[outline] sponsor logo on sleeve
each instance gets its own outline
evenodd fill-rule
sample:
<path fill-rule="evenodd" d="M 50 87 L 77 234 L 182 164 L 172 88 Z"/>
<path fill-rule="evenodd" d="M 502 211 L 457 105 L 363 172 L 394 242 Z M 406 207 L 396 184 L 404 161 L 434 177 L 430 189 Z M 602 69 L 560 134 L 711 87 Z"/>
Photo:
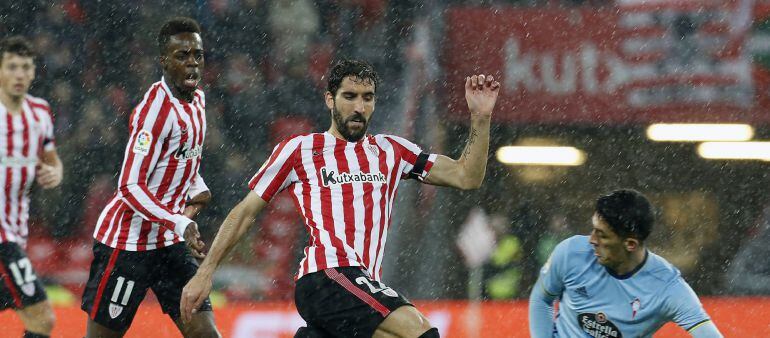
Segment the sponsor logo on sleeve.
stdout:
<path fill-rule="evenodd" d="M 578 323 L 581 325 L 582 329 L 592 337 L 597 338 L 623 338 L 622 334 L 616 325 L 609 320 L 604 312 L 599 312 L 597 313 L 582 313 L 578 315 Z"/>
<path fill-rule="evenodd" d="M 144 155 L 148 155 L 149 153 L 153 138 L 152 134 L 149 131 L 142 129 L 137 134 L 134 145 L 133 150 L 134 153 Z"/>

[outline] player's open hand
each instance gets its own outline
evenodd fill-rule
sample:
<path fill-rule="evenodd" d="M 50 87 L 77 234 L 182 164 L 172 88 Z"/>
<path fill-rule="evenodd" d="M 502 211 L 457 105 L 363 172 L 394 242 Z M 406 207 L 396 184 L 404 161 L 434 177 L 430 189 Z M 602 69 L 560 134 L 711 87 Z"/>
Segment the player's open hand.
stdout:
<path fill-rule="evenodd" d="M 39 163 L 36 167 L 36 181 L 42 188 L 47 189 L 53 188 L 57 186 L 61 183 L 63 175 L 62 171 L 60 167 L 56 167 L 42 163 Z"/>
<path fill-rule="evenodd" d="M 193 314 L 197 313 L 197 310 L 209 295 L 212 287 L 211 276 L 203 274 L 201 274 L 199 270 L 185 286 L 182 291 L 180 306 L 181 315 L 183 322 L 190 322 Z"/>
<path fill-rule="evenodd" d="M 198 230 L 196 222 L 192 222 L 186 229 L 184 233 L 184 238 L 187 244 L 190 249 L 192 255 L 197 259 L 204 259 L 205 257 L 204 248 L 205 250 L 205 244 L 200 238 L 200 234 Z"/>
<path fill-rule="evenodd" d="M 465 96 L 470 112 L 474 115 L 487 116 L 491 116 L 494 107 L 497 99 L 500 87 L 500 83 L 494 80 L 493 75 L 474 75 L 466 78 L 465 85 Z"/>

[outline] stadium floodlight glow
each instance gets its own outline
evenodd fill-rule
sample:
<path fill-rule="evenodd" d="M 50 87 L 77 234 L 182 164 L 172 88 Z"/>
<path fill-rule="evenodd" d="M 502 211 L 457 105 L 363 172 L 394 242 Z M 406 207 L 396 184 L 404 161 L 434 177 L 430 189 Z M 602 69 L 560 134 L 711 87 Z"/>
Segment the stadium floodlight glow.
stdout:
<path fill-rule="evenodd" d="M 652 124 L 647 129 L 647 135 L 649 139 L 656 141 L 700 142 L 705 141 L 746 141 L 752 139 L 754 135 L 754 128 L 746 124 L 682 124 Z"/>
<path fill-rule="evenodd" d="M 759 160 L 770 161 L 770 142 L 760 142 L 757 141 L 753 142 L 705 142 L 699 145 L 697 151 L 700 156 L 707 159 L 723 159 L 746 160 Z"/>
<path fill-rule="evenodd" d="M 501 163 L 517 165 L 539 165 L 562 166 L 576 166 L 581 165 L 585 162 L 586 157 L 583 151 L 574 147 L 564 146 L 503 146 L 497 150 L 496 157 Z"/>

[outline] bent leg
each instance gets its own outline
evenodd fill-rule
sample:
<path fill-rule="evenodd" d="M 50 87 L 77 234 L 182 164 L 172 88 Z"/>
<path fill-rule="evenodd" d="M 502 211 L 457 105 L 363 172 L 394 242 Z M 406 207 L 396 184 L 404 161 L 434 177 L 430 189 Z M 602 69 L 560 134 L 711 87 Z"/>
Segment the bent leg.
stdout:
<path fill-rule="evenodd" d="M 55 322 L 55 317 L 49 301 L 42 301 L 37 303 L 30 305 L 16 311 L 24 325 L 26 331 L 32 333 L 41 335 L 50 336 Z"/>
<path fill-rule="evenodd" d="M 378 327 L 373 336 L 375 338 L 388 338 L 392 337 L 405 338 L 417 338 L 428 331 L 432 328 L 427 318 L 414 307 L 406 305 L 401 307 L 390 313 Z"/>

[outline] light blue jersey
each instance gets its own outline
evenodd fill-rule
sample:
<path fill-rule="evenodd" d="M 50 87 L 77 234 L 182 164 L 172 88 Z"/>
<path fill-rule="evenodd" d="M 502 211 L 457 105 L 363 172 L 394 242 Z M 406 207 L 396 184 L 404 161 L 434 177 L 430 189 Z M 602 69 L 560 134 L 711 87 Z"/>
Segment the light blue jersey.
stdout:
<path fill-rule="evenodd" d="M 537 308 L 537 304 L 530 304 L 531 331 L 538 330 L 547 332 L 531 332 L 534 337 L 585 337 L 628 338 L 649 337 L 667 322 L 672 321 L 689 332 L 704 324 L 712 324 L 695 293 L 683 279 L 677 269 L 660 256 L 648 251 L 644 262 L 635 270 L 624 276 L 616 275 L 598 263 L 588 236 L 574 236 L 560 243 L 555 249 L 547 263 L 542 268 L 536 288 L 541 288 L 540 292 L 534 290 L 530 301 L 546 304 L 548 300 L 559 299 L 558 312 L 555 322 L 548 318 L 549 325 L 541 325 L 544 312 Z M 542 300 L 536 295 L 543 295 Z"/>

